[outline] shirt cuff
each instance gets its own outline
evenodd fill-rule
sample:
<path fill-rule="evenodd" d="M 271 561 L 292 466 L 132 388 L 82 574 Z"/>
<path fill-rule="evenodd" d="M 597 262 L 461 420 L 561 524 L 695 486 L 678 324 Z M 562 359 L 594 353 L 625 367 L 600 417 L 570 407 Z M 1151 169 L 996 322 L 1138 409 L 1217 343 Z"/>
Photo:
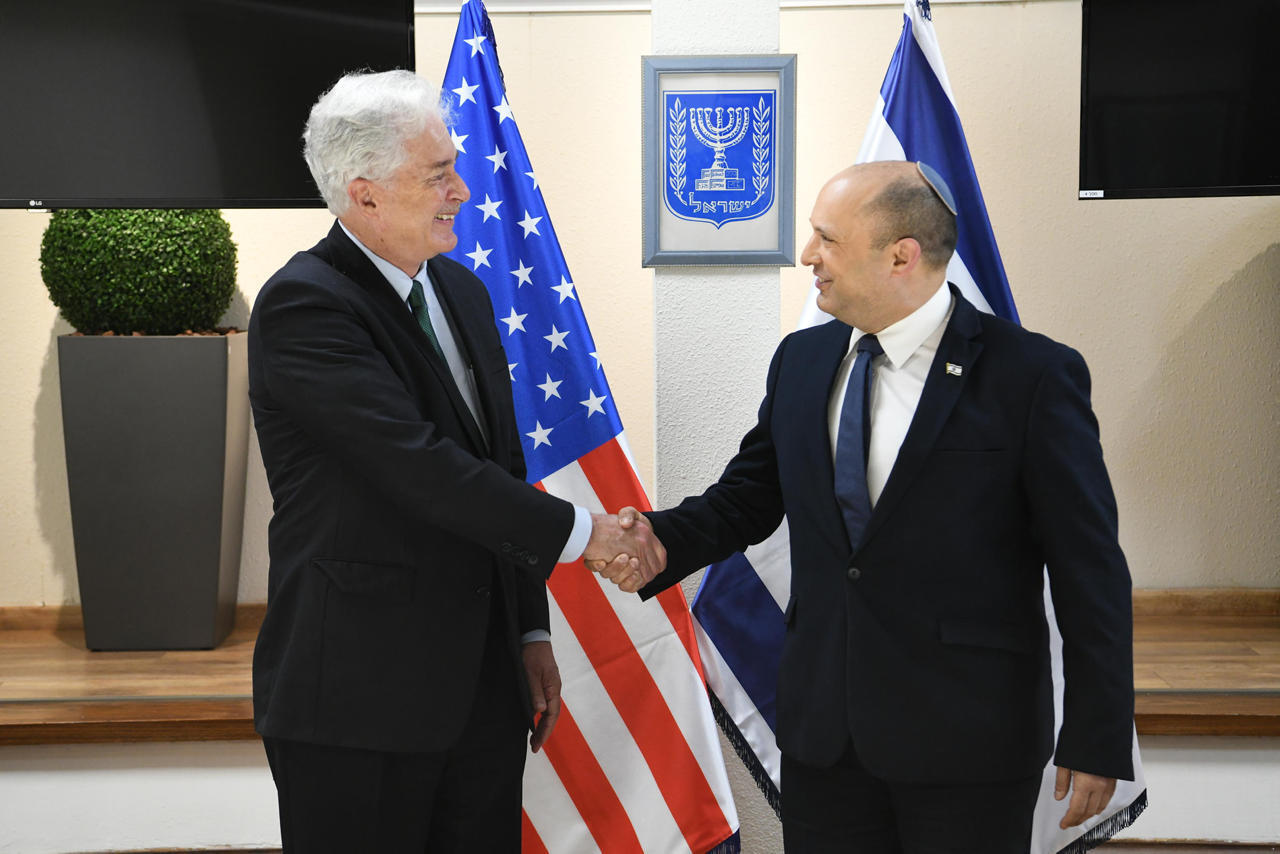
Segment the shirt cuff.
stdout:
<path fill-rule="evenodd" d="M 575 520 L 567 541 L 558 560 L 558 563 L 568 563 L 576 561 L 583 555 L 589 542 L 592 528 L 591 514 L 588 510 L 580 506 L 574 505 Z"/>
<path fill-rule="evenodd" d="M 525 633 L 521 637 L 521 641 L 522 645 L 541 641 L 550 642 L 551 638 L 549 631 L 542 629 L 536 629 Z"/>

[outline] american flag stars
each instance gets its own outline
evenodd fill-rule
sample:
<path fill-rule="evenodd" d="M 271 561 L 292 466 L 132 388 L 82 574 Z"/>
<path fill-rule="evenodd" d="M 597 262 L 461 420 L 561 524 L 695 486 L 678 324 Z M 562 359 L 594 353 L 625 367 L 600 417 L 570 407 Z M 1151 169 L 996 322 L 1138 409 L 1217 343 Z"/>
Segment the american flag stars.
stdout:
<path fill-rule="evenodd" d="M 504 348 L 530 480 L 536 481 L 615 437 L 622 430 L 574 284 L 541 195 L 538 179 L 519 133 L 518 123 L 502 86 L 492 39 L 480 28 L 463 35 L 450 60 L 443 88 L 453 100 L 450 136 L 458 155 L 455 166 L 470 190 L 472 201 L 463 207 L 454 223 L 459 245 L 448 254 L 467 265 L 484 282 L 494 306 L 498 336 Z"/>
<path fill-rule="evenodd" d="M 520 259 L 518 268 L 509 272 L 516 277 L 517 283 L 517 288 L 527 284 L 531 284 L 531 274 L 534 268 L 525 266 L 523 259 Z"/>
<path fill-rule="evenodd" d="M 524 237 L 527 239 L 531 234 L 540 235 L 537 226 L 543 217 L 533 217 L 526 208 L 524 219 L 517 223 L 524 231 Z"/>
<path fill-rule="evenodd" d="M 484 216 L 483 222 L 487 222 L 491 218 L 502 219 L 497 210 L 502 203 L 502 200 L 492 200 L 487 192 L 485 195 L 485 202 L 481 204 L 477 204 L 476 207 L 483 212 Z"/>
<path fill-rule="evenodd" d="M 560 285 L 550 288 L 559 294 L 559 302 L 562 303 L 567 299 L 577 299 L 573 292 L 573 284 L 567 280 L 567 278 L 562 276 Z"/>
<path fill-rule="evenodd" d="M 529 315 L 525 314 L 518 314 L 513 305 L 508 316 L 500 321 L 508 325 L 508 335 L 514 334 L 515 331 L 526 331 L 522 321 Z"/>
<path fill-rule="evenodd" d="M 568 349 L 564 342 L 565 337 L 569 335 L 571 331 L 558 331 L 554 323 L 551 328 L 551 333 L 542 337 L 551 343 L 551 354 L 558 348 Z"/>
<path fill-rule="evenodd" d="M 495 144 L 493 155 L 486 155 L 485 159 L 490 160 L 493 164 L 493 170 L 495 174 L 500 169 L 506 169 L 505 160 L 507 155 L 507 151 L 503 151 Z"/>
<path fill-rule="evenodd" d="M 469 102 L 476 103 L 474 92 L 479 88 L 479 85 L 468 85 L 465 75 L 461 81 L 461 86 L 450 90 L 459 96 L 459 106 L 463 105 Z"/>
<path fill-rule="evenodd" d="M 512 110 L 508 103 L 505 94 L 499 104 L 492 107 L 499 117 L 499 125 L 506 120 L 510 120 L 514 121 Z"/>
<path fill-rule="evenodd" d="M 544 383 L 537 386 L 539 389 L 543 390 L 545 394 L 544 401 L 548 400 L 552 397 L 561 397 L 558 389 L 561 384 L 563 384 L 563 380 L 557 381 L 552 380 L 550 374 L 546 374 L 546 378 Z"/>
<path fill-rule="evenodd" d="M 482 248 L 480 243 L 477 240 L 474 252 L 466 253 L 466 257 L 472 259 L 473 263 L 473 271 L 478 270 L 480 266 L 491 267 L 487 257 L 493 252 L 492 248 L 487 250 Z"/>
<path fill-rule="evenodd" d="M 588 399 L 579 403 L 587 408 L 587 417 L 596 414 L 604 415 L 603 403 L 607 398 L 604 396 L 597 396 L 594 391 L 589 389 L 588 395 Z"/>
<path fill-rule="evenodd" d="M 534 447 L 535 449 L 542 445 L 546 445 L 550 446 L 549 436 L 554 428 L 544 428 L 539 421 L 535 421 L 535 430 L 525 434 L 534 440 Z"/>

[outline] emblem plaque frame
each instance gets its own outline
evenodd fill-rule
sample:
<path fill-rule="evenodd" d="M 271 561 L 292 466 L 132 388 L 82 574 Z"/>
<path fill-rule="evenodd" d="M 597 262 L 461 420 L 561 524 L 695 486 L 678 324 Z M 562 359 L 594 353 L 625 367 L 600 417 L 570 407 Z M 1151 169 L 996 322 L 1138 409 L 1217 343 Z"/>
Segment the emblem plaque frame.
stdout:
<path fill-rule="evenodd" d="M 734 265 L 789 266 L 795 264 L 795 54 L 724 56 L 642 56 L 642 266 Z M 672 200 L 694 200 L 694 187 L 711 193 L 700 204 L 712 212 L 704 217 Z M 766 191 L 772 199 L 757 213 L 750 201 L 726 201 L 736 191 L 749 200 L 754 179 L 756 206 Z M 707 107 L 688 107 L 680 97 L 694 104 L 730 104 L 715 113 L 710 124 L 694 120 L 698 112 L 711 117 Z M 733 111 L 745 117 L 751 134 L 734 134 Z M 730 147 L 745 151 L 733 165 L 750 168 L 730 168 L 724 153 Z M 706 162 L 710 150 L 715 156 L 709 168 L 695 169 L 694 151 Z M 731 203 L 738 215 L 729 213 Z"/>

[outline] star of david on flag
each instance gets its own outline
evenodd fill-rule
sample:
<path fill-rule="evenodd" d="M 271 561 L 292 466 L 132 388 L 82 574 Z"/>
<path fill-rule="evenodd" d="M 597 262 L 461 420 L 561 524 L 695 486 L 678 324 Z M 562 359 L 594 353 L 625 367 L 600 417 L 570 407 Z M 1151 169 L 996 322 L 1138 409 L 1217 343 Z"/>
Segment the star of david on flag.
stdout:
<path fill-rule="evenodd" d="M 925 161 L 939 171 L 955 195 L 958 209 L 958 244 L 946 275 L 977 308 L 1016 322 L 1018 317 L 940 53 L 928 0 L 905 0 L 903 31 L 888 68 L 856 161 L 897 160 Z M 767 540 L 708 568 L 693 606 L 700 648 L 718 722 L 776 811 L 780 802 L 780 754 L 775 741 L 775 689 L 784 631 L 782 612 L 790 592 L 789 535 L 786 522 Z M 1133 742 L 1135 781 L 1118 781 L 1115 795 L 1105 812 L 1078 827 L 1062 830 L 1057 826 L 1069 802 L 1052 800 L 1054 765 L 1046 767 L 1029 848 L 1031 854 L 1084 854 L 1133 822 L 1146 806 L 1146 788 L 1135 734 Z M 1063 687 L 1062 646 L 1046 582 L 1045 604 L 1049 627 L 1057 723 L 1061 724 Z M 831 319 L 817 308 L 814 290 L 797 326 L 805 328 Z"/>
<path fill-rule="evenodd" d="M 524 852 L 736 852 L 738 821 L 708 703 L 689 611 L 679 587 L 657 596 L 657 606 L 625 593 L 576 564 L 559 566 L 548 581 L 552 641 L 563 681 L 562 709 L 556 728 L 540 753 L 529 756 L 524 781 Z M 616 512 L 625 505 L 648 508 L 602 366 L 503 84 L 492 26 L 480 0 L 464 3 L 442 88 L 456 115 L 449 132 L 457 153 L 456 168 L 472 193 L 454 221 L 459 243 L 449 255 L 472 270 L 488 287 L 507 358 L 529 482 L 595 512 Z"/>

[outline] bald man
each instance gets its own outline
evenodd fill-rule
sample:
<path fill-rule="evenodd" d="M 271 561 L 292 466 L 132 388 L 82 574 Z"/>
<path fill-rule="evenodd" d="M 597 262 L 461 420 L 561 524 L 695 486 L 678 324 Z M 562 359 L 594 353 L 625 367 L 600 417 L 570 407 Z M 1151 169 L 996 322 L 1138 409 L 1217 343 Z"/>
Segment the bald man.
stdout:
<path fill-rule="evenodd" d="M 777 691 L 777 738 L 781 748 L 784 839 L 789 852 L 1026 854 L 1043 767 L 1055 748 L 1048 629 L 1041 593 L 1046 565 L 1064 645 L 1066 696 L 1055 756 L 1058 797 L 1071 796 L 1064 827 L 1102 812 L 1119 778 L 1132 779 L 1131 740 L 1133 707 L 1130 578 L 1117 538 L 1116 505 L 1103 462 L 1085 362 L 1074 350 L 975 309 L 944 276 L 956 243 L 955 205 L 941 177 L 925 164 L 883 162 L 855 166 L 832 177 L 818 196 L 802 261 L 815 273 L 818 305 L 837 319 L 786 337 L 773 357 L 757 422 L 716 485 L 647 520 L 667 550 L 667 569 L 652 579 L 622 561 L 592 567 L 647 597 L 771 534 L 786 513 L 791 531 L 792 583 Z"/>

